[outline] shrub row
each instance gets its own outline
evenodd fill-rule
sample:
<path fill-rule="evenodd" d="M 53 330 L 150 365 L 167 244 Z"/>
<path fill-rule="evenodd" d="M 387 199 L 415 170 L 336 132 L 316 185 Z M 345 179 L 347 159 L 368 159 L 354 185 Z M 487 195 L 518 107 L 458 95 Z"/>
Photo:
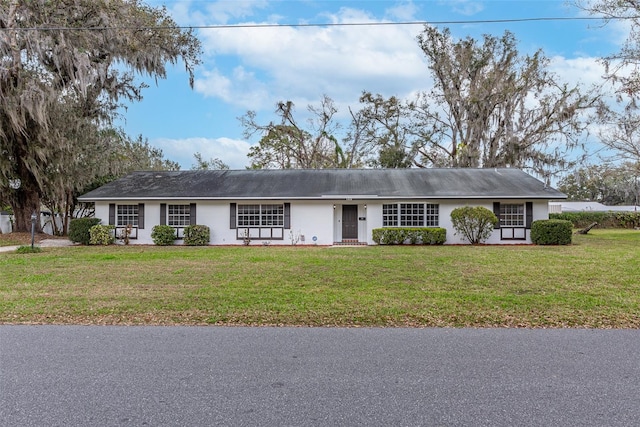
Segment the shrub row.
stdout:
<path fill-rule="evenodd" d="M 631 211 L 629 212 L 574 212 L 552 213 L 549 215 L 550 219 L 566 220 L 571 222 L 574 228 L 584 228 L 597 221 L 599 228 L 633 228 L 640 227 L 640 212 L 635 212 Z"/>
<path fill-rule="evenodd" d="M 112 225 L 100 225 L 100 218 L 79 218 L 71 221 L 69 228 L 69 238 L 71 241 L 85 245 L 106 245 L 113 244 L 115 240 L 114 233 L 115 227 Z M 210 240 L 210 228 L 205 225 L 192 225 L 184 228 L 184 244 L 191 246 L 201 246 L 208 245 Z M 155 225 L 152 230 L 151 237 L 156 245 L 172 245 L 176 239 L 176 233 L 173 227 L 166 225 Z"/>
<path fill-rule="evenodd" d="M 572 243 L 572 232 L 573 226 L 571 222 L 566 220 L 550 219 L 548 220 L 537 220 L 532 223 L 531 232 L 531 239 L 532 243 L 540 245 L 567 245 Z"/>
<path fill-rule="evenodd" d="M 374 242 L 381 245 L 412 244 L 441 245 L 445 243 L 446 239 L 446 229 L 442 228 L 394 228 L 377 228 L 372 231 L 372 238 Z"/>

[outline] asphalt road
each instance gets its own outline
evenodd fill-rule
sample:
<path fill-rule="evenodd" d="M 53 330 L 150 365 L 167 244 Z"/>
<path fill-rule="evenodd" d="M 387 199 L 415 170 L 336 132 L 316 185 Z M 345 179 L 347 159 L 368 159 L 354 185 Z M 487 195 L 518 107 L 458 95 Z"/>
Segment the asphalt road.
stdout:
<path fill-rule="evenodd" d="M 640 424 L 640 331 L 617 330 L 396 329 L 161 327 L 12 326 L 0 326 L 0 426 L 513 426 L 634 426 Z"/>

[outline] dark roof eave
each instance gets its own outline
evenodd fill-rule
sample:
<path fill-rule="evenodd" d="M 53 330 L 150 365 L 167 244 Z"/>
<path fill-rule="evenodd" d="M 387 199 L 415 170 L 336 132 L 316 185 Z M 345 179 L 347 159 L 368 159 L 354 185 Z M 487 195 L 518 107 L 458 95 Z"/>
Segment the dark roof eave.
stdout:
<path fill-rule="evenodd" d="M 253 200 L 301 200 L 308 201 L 312 200 L 321 201 L 344 200 L 402 200 L 425 199 L 450 200 L 460 199 L 465 200 L 491 200 L 500 199 L 519 200 L 523 199 L 542 200 L 546 200 L 567 199 L 566 195 L 555 194 L 547 196 L 535 195 L 526 195 L 510 196 L 506 195 L 458 196 L 421 195 L 413 196 L 346 196 L 342 195 L 338 196 L 307 197 L 289 196 L 253 196 L 231 197 L 186 197 L 182 196 L 152 197 L 112 197 L 90 198 L 79 197 L 77 201 L 84 202 L 117 201 L 151 201 L 174 200 L 191 200 L 214 201 Z"/>

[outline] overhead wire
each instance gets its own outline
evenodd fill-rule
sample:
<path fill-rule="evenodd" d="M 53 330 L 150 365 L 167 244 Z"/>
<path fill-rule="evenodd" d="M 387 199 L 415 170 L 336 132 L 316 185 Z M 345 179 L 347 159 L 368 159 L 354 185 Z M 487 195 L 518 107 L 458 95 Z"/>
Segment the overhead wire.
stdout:
<path fill-rule="evenodd" d="M 350 22 L 328 23 L 260 23 L 193 25 L 163 26 L 153 27 L 137 26 L 133 27 L 127 26 L 79 27 L 56 26 L 46 27 L 24 27 L 0 28 L 0 31 L 10 30 L 19 31 L 61 31 L 84 30 L 93 31 L 116 30 L 147 30 L 170 29 L 224 29 L 247 28 L 279 28 L 322 27 L 389 26 L 428 25 L 463 25 L 478 24 L 511 23 L 538 22 L 567 21 L 599 21 L 640 19 L 640 15 L 636 16 L 581 17 L 539 17 L 471 20 L 430 20 L 387 22 Z"/>

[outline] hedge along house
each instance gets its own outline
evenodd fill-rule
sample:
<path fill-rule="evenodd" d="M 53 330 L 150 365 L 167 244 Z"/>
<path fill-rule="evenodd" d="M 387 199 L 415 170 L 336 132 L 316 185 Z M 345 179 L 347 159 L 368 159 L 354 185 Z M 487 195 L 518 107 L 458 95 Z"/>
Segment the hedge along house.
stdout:
<path fill-rule="evenodd" d="M 374 244 L 371 230 L 384 227 L 441 227 L 446 229 L 446 244 L 466 243 L 453 229 L 450 216 L 453 209 L 462 206 L 483 206 L 493 211 L 501 220 L 487 242 L 493 244 L 530 243 L 530 230 L 533 220 L 548 219 L 548 202 L 552 199 L 565 199 L 565 195 L 518 169 L 342 169 L 320 170 L 232 170 L 152 172 L 136 172 L 98 188 L 80 197 L 80 202 L 95 202 L 95 214 L 103 223 L 115 225 L 117 236 L 121 236 L 126 227 L 131 226 L 131 243 L 152 244 L 151 232 L 154 225 L 170 225 L 176 229 L 178 245 L 185 226 L 197 224 L 209 226 L 211 230 L 210 245 L 234 245 L 247 243 L 331 245 L 338 244 Z"/>

